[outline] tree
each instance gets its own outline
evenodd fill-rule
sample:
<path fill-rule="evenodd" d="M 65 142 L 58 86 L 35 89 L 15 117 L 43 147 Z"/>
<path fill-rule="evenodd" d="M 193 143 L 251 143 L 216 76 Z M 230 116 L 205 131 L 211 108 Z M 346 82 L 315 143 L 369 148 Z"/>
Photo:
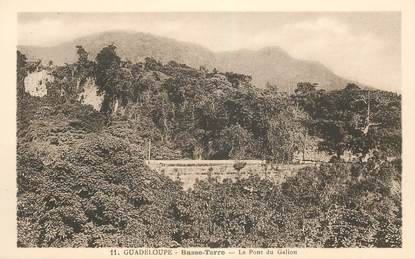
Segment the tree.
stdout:
<path fill-rule="evenodd" d="M 235 73 L 233 72 L 226 72 L 225 75 L 227 79 L 232 85 L 233 87 L 238 88 L 242 86 L 249 86 L 252 79 L 252 77 L 247 75 Z"/>
<path fill-rule="evenodd" d="M 95 82 L 98 88 L 98 94 L 104 94 L 104 99 L 101 108 L 102 111 L 108 114 L 112 113 L 117 98 L 119 94 L 119 88 L 118 86 L 120 78 L 119 77 L 121 59 L 116 53 L 116 46 L 112 44 L 102 49 L 98 54 L 96 58 L 95 77 Z"/>
<path fill-rule="evenodd" d="M 88 59 L 88 52 L 82 47 L 84 46 L 78 45 L 75 47 L 77 48 L 78 62 L 79 64 L 84 65 L 88 64 L 89 60 Z"/>
<path fill-rule="evenodd" d="M 321 95 L 323 95 L 325 91 L 323 90 L 317 90 L 318 84 L 314 84 L 307 82 L 301 82 L 297 84 L 297 88 L 294 91 L 295 95 L 294 96 L 295 103 L 304 109 L 303 110 L 312 115 L 318 110 L 318 101 Z"/>
<path fill-rule="evenodd" d="M 252 156 L 252 134 L 238 124 L 226 127 L 219 133 L 218 137 L 214 139 L 212 145 L 213 147 L 211 151 L 212 152 L 211 157 L 215 159 L 246 159 Z"/>
<path fill-rule="evenodd" d="M 16 74 L 17 94 L 18 100 L 23 96 L 25 91 L 24 80 L 27 75 L 27 60 L 26 56 L 19 51 L 17 51 L 17 61 Z"/>
<path fill-rule="evenodd" d="M 304 111 L 308 113 L 311 117 L 309 133 L 322 139 L 319 144 L 321 150 L 336 154 L 339 160 L 345 151 L 349 151 L 361 158 L 363 158 L 373 150 L 381 148 L 377 143 L 383 142 L 398 143 L 398 145 L 388 145 L 396 151 L 391 150 L 391 154 L 399 153 L 400 133 L 395 132 L 400 130 L 400 114 L 399 101 L 395 94 L 380 91 L 362 89 L 355 84 L 348 84 L 344 89 L 325 92 L 317 92 L 312 84 L 299 84 L 294 99 Z M 378 136 L 383 136 L 384 140 L 375 140 Z M 386 123 L 386 117 L 391 121 Z"/>

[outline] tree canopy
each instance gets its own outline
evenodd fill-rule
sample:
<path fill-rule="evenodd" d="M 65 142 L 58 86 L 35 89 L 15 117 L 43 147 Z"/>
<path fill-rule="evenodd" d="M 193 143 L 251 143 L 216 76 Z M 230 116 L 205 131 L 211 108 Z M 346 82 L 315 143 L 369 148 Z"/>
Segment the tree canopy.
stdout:
<path fill-rule="evenodd" d="M 397 94 L 348 84 L 342 90 L 324 91 L 312 82 L 299 82 L 294 94 L 282 93 L 275 84 L 263 89 L 251 85 L 251 76 L 201 67 L 197 69 L 174 61 L 164 64 L 150 57 L 136 63 L 123 60 L 118 56 L 115 45 L 109 45 L 101 50 L 93 61 L 83 46 L 76 46 L 77 63 L 47 67 L 55 80 L 48 82 L 47 96 L 37 97 L 25 93 L 24 79 L 41 63 L 28 61 L 23 53 L 17 52 L 17 218 L 19 247 L 391 247 L 402 247 L 401 232 L 402 217 L 401 200 L 401 97 Z M 182 184 L 152 170 L 144 164 L 149 140 L 152 144 L 151 157 L 155 159 L 262 159 L 280 164 L 297 162 L 299 154 L 310 153 L 319 148 L 321 152 L 336 156 L 331 162 L 303 168 L 278 183 L 269 178 L 254 176 L 220 181 L 212 176 L 196 182 L 192 189 L 184 190 Z M 104 101 L 99 112 L 79 98 L 86 80 L 93 81 Z M 358 160 L 351 163 L 342 163 L 348 151 Z M 236 172 L 244 169 L 244 162 L 234 164 Z"/>

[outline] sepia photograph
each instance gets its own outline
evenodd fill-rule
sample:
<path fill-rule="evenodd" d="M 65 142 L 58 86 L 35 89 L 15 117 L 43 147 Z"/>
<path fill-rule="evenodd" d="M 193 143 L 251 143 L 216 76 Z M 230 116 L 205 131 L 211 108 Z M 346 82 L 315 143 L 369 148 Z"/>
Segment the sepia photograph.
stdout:
<path fill-rule="evenodd" d="M 85 248 L 89 247 L 174 248 L 402 248 L 402 232 L 401 12 L 188 12 L 118 13 L 21 12 L 17 14 L 16 101 L 17 247 Z"/>
<path fill-rule="evenodd" d="M 402 169 L 401 88 L 401 14 L 397 12 L 300 12 L 104 13 L 22 13 L 18 14 L 18 34 L 16 78 L 17 247 L 64 247 L 265 248 L 402 248 L 401 173 Z"/>
<path fill-rule="evenodd" d="M 120 2 L 87 0 L 55 4 L 47 0 L 7 2 L 0 0 L 1 54 L 0 64 L 2 92 L 0 96 L 0 157 L 2 176 L 0 188 L 0 258 L 108 258 L 113 257 L 150 258 L 160 257 L 181 258 L 221 257 L 234 258 L 363 258 L 368 259 L 415 258 L 415 208 L 414 170 L 415 90 L 415 4 L 412 0 L 352 2 L 317 0 L 270 1 L 214 0 L 208 2 L 184 0 L 144 2 L 140 0 Z"/>

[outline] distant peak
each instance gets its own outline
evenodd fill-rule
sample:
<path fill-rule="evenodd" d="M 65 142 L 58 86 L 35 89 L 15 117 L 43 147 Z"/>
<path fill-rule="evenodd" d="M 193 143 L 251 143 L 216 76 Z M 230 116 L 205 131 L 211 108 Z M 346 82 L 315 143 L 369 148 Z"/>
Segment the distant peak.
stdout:
<path fill-rule="evenodd" d="M 121 36 L 141 36 L 152 37 L 156 37 L 156 36 L 149 33 L 140 32 L 131 30 L 110 30 L 106 31 L 98 32 L 90 34 L 89 34 L 85 36 L 79 37 L 78 40 L 94 38 L 110 37 L 116 39 Z"/>
<path fill-rule="evenodd" d="M 260 51 L 270 51 L 281 52 L 285 53 L 287 52 L 280 47 L 278 46 L 266 46 L 268 47 L 264 47 L 259 50 Z"/>
<path fill-rule="evenodd" d="M 278 46 L 268 46 L 270 47 L 265 47 L 258 50 L 259 53 L 267 55 L 272 55 L 279 54 L 277 55 L 281 56 L 291 57 L 285 50 Z"/>

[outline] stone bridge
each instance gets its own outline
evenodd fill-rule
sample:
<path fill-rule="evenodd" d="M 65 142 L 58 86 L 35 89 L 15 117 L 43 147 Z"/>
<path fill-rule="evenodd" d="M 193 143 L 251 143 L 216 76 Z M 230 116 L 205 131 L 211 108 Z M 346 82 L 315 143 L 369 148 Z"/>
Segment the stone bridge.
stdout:
<path fill-rule="evenodd" d="M 178 180 L 182 181 L 185 189 L 190 188 L 195 183 L 196 179 L 202 180 L 208 178 L 210 176 L 218 178 L 221 181 L 226 178 L 236 179 L 237 177 L 244 178 L 249 177 L 249 175 L 257 175 L 262 178 L 268 178 L 279 184 L 285 181 L 286 177 L 292 176 L 300 169 L 309 166 L 315 166 L 317 165 L 308 163 L 304 164 L 284 164 L 272 165 L 267 163 L 263 160 L 179 160 L 145 160 L 145 163 L 152 169 L 160 173 L 169 177 L 174 180 Z M 244 165 L 239 171 L 234 168 L 235 164 Z"/>

